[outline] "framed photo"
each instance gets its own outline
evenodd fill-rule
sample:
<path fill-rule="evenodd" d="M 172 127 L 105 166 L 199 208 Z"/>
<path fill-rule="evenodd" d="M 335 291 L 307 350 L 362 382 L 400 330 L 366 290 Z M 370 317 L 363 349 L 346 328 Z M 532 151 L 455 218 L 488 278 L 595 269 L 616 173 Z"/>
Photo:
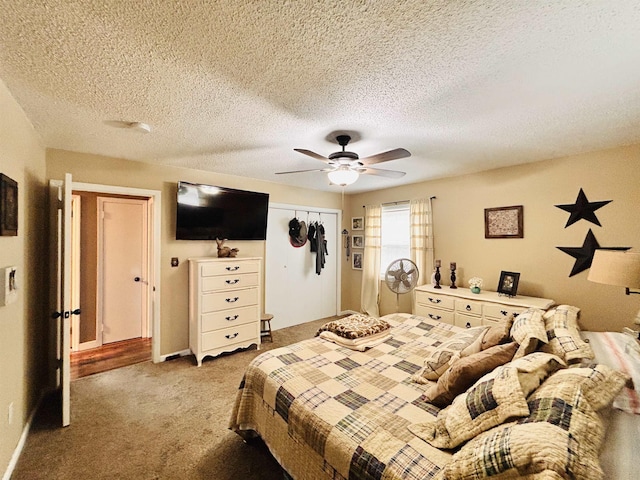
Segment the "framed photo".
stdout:
<path fill-rule="evenodd" d="M 352 268 L 356 270 L 362 270 L 363 260 L 363 253 L 359 252 L 354 252 L 352 255 Z"/>
<path fill-rule="evenodd" d="M 352 224 L 351 229 L 354 230 L 364 230 L 364 217 L 352 217 Z"/>
<path fill-rule="evenodd" d="M 0 173 L 0 236 L 17 236 L 18 224 L 18 187 L 17 182 Z"/>
<path fill-rule="evenodd" d="M 523 238 L 523 205 L 515 206 L 493 208 L 485 208 L 485 238 Z"/>
<path fill-rule="evenodd" d="M 364 236 L 362 235 L 353 235 L 352 238 L 352 248 L 363 248 L 364 246 Z"/>
<path fill-rule="evenodd" d="M 506 295 L 510 297 L 516 296 L 519 281 L 520 273 L 513 272 L 501 271 L 501 273 L 497 290 L 498 294 Z"/>

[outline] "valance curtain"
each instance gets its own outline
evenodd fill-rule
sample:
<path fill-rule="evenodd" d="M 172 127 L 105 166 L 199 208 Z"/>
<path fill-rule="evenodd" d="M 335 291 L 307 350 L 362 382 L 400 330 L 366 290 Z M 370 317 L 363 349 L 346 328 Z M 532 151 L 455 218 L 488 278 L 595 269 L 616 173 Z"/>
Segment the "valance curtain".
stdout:
<path fill-rule="evenodd" d="M 365 213 L 364 248 L 361 293 L 361 311 L 368 315 L 378 317 L 379 313 L 380 260 L 381 240 L 381 212 L 382 210 L 380 205 L 371 205 L 365 207 Z"/>

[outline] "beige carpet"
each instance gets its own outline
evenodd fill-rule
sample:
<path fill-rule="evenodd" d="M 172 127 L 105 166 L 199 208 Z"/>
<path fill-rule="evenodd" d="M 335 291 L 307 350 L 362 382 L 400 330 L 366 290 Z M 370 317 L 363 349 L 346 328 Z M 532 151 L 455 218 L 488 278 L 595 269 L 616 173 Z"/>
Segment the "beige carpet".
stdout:
<path fill-rule="evenodd" d="M 231 409 L 246 365 L 261 352 L 312 337 L 325 319 L 273 332 L 274 343 L 264 343 L 259 352 L 254 348 L 212 359 L 208 357 L 200 368 L 196 367 L 194 357 L 190 356 L 157 364 L 146 362 L 75 380 L 71 385 L 71 426 L 58 429 L 55 412 L 59 410 L 53 399 L 45 402 L 37 415 L 12 479 L 213 479 L 220 480 L 243 479 L 283 479 L 283 472 L 263 443 L 246 445 L 239 436 L 227 429 Z"/>

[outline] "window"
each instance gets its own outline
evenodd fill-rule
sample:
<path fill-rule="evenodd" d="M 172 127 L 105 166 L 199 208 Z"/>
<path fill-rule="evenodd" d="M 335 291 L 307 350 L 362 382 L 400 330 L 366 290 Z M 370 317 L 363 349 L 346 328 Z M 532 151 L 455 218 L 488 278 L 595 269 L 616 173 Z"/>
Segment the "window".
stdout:
<path fill-rule="evenodd" d="M 394 260 L 401 258 L 410 258 L 410 208 L 409 203 L 403 203 L 394 205 L 382 206 L 381 221 L 381 251 L 380 266 L 381 276 L 383 278 L 387 268 Z"/>

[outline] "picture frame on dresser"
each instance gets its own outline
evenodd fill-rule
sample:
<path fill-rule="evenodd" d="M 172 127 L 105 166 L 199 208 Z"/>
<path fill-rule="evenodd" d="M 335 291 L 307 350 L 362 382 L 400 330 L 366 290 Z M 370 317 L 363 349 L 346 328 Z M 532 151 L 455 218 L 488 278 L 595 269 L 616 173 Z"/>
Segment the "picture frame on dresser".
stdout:
<path fill-rule="evenodd" d="M 516 272 L 501 271 L 500 277 L 497 289 L 497 292 L 501 295 L 505 295 L 511 297 L 515 297 L 517 292 L 520 274 Z"/>

